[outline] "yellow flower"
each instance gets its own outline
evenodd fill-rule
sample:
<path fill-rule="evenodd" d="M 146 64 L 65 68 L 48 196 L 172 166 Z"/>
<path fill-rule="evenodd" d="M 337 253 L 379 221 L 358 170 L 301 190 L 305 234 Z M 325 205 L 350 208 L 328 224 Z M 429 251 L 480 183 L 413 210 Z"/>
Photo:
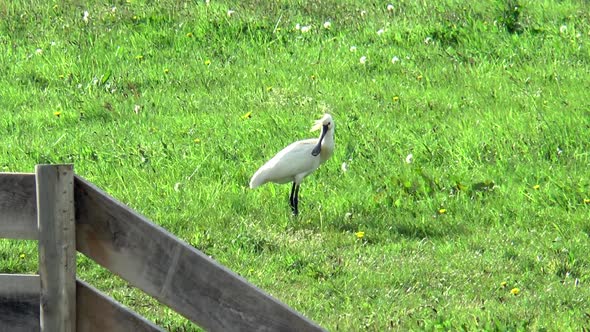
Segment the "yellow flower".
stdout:
<path fill-rule="evenodd" d="M 53 114 L 54 116 L 59 117 L 61 117 L 59 116 L 63 113 L 60 111 L 55 111 Z"/>
<path fill-rule="evenodd" d="M 243 119 L 248 119 L 252 117 L 252 112 L 250 111 L 240 117 Z"/>
<path fill-rule="evenodd" d="M 517 295 L 520 293 L 520 289 L 518 288 L 512 288 L 510 292 L 512 294 L 516 296 Z"/>
<path fill-rule="evenodd" d="M 194 141 L 194 143 L 198 144 L 202 142 L 201 141 L 199 138 L 195 138 Z"/>
<path fill-rule="evenodd" d="M 586 204 L 590 204 L 590 198 L 586 198 L 582 201 Z"/>
<path fill-rule="evenodd" d="M 501 287 L 504 288 L 507 286 L 507 282 L 506 281 L 502 281 L 501 283 Z"/>
<path fill-rule="evenodd" d="M 25 256 L 27 256 L 23 253 L 22 252 L 19 256 L 20 259 L 25 259 Z"/>
<path fill-rule="evenodd" d="M 393 98 L 393 102 L 398 102 L 399 101 L 399 97 L 398 96 L 394 96 Z"/>
<path fill-rule="evenodd" d="M 185 35 L 189 38 L 193 37 L 193 33 L 191 32 L 189 32 Z"/>
<path fill-rule="evenodd" d="M 208 60 L 205 60 L 204 64 L 208 66 L 211 64 L 211 60 L 207 59 Z"/>
<path fill-rule="evenodd" d="M 169 73 L 169 69 L 167 68 L 165 68 L 164 71 L 165 74 L 168 74 Z"/>
<path fill-rule="evenodd" d="M 364 231 L 359 231 L 355 233 L 355 234 L 358 239 L 362 239 L 364 237 L 365 233 Z"/>
<path fill-rule="evenodd" d="M 532 188 L 536 190 L 539 190 L 540 189 L 540 185 L 538 184 L 537 184 L 532 187 Z"/>
<path fill-rule="evenodd" d="M 438 213 L 440 214 L 444 214 L 448 211 L 446 209 L 442 208 L 438 210 Z"/>

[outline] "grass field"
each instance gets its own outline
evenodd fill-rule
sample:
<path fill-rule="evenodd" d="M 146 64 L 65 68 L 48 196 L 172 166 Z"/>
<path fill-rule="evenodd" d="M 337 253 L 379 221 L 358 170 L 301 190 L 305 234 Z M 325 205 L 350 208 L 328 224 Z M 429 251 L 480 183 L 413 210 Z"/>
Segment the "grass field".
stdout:
<path fill-rule="evenodd" d="M 590 328 L 590 25 L 590 4 L 586 1 L 422 1 L 368 2 L 359 0 L 206 2 L 202 1 L 15 1 L 0 1 L 0 171 L 32 172 L 39 163 L 74 163 L 76 172 L 329 330 L 349 331 L 420 330 L 515 330 L 578 331 Z M 326 111 L 332 114 L 336 123 L 336 154 L 301 185 L 300 217 L 292 218 L 288 204 L 289 185 L 267 185 L 252 191 L 247 186 L 250 176 L 269 158 L 292 141 L 315 136 L 308 127 Z M 79 276 L 170 331 L 191 331 L 199 329 L 80 255 Z M 0 239 L 0 272 L 31 273 L 37 269 L 36 243 Z"/>

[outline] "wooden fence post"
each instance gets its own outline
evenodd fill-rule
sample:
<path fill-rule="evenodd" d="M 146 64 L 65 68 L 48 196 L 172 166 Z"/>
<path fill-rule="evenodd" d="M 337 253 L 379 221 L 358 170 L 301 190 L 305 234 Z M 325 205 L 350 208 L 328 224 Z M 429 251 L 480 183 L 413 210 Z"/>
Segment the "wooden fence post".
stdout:
<path fill-rule="evenodd" d="M 75 222 L 73 170 L 73 165 L 36 165 L 37 208 L 39 239 L 39 269 L 41 290 L 40 303 L 40 323 L 41 331 L 50 332 L 75 332 L 76 326 L 76 265 Z"/>

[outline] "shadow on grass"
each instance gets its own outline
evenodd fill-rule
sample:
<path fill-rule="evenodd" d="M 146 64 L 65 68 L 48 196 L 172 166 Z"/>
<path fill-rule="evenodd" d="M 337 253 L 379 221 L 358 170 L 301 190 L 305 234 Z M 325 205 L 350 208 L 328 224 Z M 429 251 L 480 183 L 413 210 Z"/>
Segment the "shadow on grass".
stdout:
<path fill-rule="evenodd" d="M 374 211 L 354 209 L 352 210 L 356 212 L 351 215 L 341 216 L 324 216 L 321 223 L 316 220 L 291 220 L 288 227 L 297 230 L 308 230 L 314 232 L 325 232 L 327 231 L 347 233 L 353 234 L 357 232 L 364 232 L 366 242 L 373 244 L 383 242 L 389 242 L 396 239 L 402 238 L 414 240 L 452 238 L 460 237 L 468 235 L 470 231 L 466 222 L 460 221 L 449 216 L 445 215 L 429 216 L 425 218 L 417 216 L 403 215 L 397 216 L 393 214 L 389 215 Z"/>

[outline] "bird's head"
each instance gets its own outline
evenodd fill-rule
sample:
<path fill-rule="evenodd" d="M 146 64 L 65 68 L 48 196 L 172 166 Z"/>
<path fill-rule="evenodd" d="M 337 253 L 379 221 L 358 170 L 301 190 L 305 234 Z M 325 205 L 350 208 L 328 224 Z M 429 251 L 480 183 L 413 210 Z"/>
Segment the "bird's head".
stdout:
<path fill-rule="evenodd" d="M 312 156 L 316 156 L 320 155 L 322 142 L 327 133 L 334 128 L 334 123 L 330 114 L 324 114 L 322 118 L 316 121 L 314 125 L 312 126 L 311 131 L 315 131 L 321 128 L 322 130 L 317 144 L 312 151 Z"/>
<path fill-rule="evenodd" d="M 324 116 L 318 120 L 316 120 L 310 131 L 316 131 L 320 129 L 326 130 L 334 128 L 334 123 L 332 119 L 331 115 L 326 113 L 326 114 L 322 115 Z"/>

